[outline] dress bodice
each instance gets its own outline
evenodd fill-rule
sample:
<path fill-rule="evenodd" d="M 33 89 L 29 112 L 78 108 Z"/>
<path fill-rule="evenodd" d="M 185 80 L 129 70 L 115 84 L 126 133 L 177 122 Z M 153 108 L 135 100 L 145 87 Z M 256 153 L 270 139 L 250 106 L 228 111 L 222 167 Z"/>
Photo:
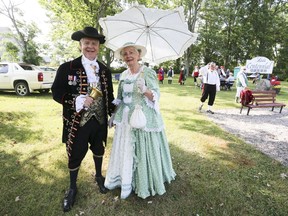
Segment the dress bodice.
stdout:
<path fill-rule="evenodd" d="M 131 75 L 128 70 L 124 71 L 121 75 L 119 84 L 118 89 L 118 94 L 117 98 L 120 102 L 118 106 L 114 121 L 115 124 L 128 123 L 136 105 L 140 105 L 141 106 L 147 120 L 147 124 L 144 130 L 153 131 L 159 131 L 163 129 L 163 121 L 160 113 L 158 109 L 155 105 L 158 104 L 159 96 L 159 87 L 156 76 L 156 72 L 146 67 L 143 67 L 142 71 L 135 75 Z M 155 101 L 151 101 L 143 94 L 139 92 L 136 82 L 139 77 L 143 78 L 147 86 L 152 92 L 155 97 Z M 124 114 L 127 113 L 127 115 Z"/>

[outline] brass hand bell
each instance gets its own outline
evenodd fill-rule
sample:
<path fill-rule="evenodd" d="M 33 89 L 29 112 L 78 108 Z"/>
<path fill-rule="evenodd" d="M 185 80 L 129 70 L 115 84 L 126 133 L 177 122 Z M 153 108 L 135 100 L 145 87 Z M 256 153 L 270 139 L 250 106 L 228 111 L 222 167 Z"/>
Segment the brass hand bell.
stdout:
<path fill-rule="evenodd" d="M 92 87 L 91 94 L 90 92 L 90 97 L 92 97 L 95 101 L 96 98 L 101 97 L 103 96 L 102 92 L 95 87 Z"/>

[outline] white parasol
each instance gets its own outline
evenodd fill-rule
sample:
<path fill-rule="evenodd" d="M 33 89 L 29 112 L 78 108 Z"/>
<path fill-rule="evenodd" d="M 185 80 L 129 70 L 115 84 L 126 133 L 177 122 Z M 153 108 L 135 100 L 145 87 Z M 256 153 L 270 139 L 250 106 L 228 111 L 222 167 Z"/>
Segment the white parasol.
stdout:
<path fill-rule="evenodd" d="M 152 8 L 147 8 L 142 5 L 134 6 L 113 16 L 108 16 L 99 20 L 100 25 L 103 29 L 103 32 L 106 37 L 106 46 L 114 51 L 116 50 L 124 44 L 130 42 L 140 45 L 145 46 L 147 50 L 147 54 L 142 59 L 146 62 L 158 64 L 165 61 L 174 60 L 182 56 L 187 48 L 196 41 L 197 34 L 190 32 L 184 18 L 183 7 L 172 10 L 164 10 Z"/>

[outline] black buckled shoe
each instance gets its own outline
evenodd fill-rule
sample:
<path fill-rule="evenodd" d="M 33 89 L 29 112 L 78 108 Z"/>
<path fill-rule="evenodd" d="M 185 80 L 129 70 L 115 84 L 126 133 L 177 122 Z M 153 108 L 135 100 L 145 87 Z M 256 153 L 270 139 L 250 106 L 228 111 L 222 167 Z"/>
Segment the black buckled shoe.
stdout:
<path fill-rule="evenodd" d="M 214 112 L 210 110 L 208 110 L 205 112 L 212 114 L 214 114 Z"/>
<path fill-rule="evenodd" d="M 108 189 L 104 186 L 105 178 L 102 176 L 99 177 L 95 176 L 95 180 L 99 188 L 100 193 L 105 194 L 108 192 Z"/>
<path fill-rule="evenodd" d="M 74 205 L 75 199 L 77 193 L 77 189 L 68 189 L 70 190 L 66 191 L 63 204 L 63 211 L 66 212 L 70 211 L 73 205 Z"/>

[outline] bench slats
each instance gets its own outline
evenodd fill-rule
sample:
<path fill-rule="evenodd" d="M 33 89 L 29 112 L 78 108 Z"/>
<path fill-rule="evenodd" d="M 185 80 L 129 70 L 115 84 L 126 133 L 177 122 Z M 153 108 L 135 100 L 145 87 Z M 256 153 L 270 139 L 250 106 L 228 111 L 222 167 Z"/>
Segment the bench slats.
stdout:
<path fill-rule="evenodd" d="M 254 100 L 254 104 L 268 103 L 275 103 L 275 100 L 270 98 L 271 99 L 260 99 Z"/>
<path fill-rule="evenodd" d="M 247 107 L 255 108 L 268 107 L 278 107 L 285 106 L 285 104 L 277 103 L 269 103 L 271 104 L 265 103 L 267 104 L 252 105 L 254 104 L 248 104 Z"/>
<path fill-rule="evenodd" d="M 247 111 L 247 115 L 249 115 L 250 110 L 253 108 L 258 108 L 265 107 L 263 108 L 272 107 L 272 112 L 274 109 L 274 107 L 280 107 L 280 109 L 279 113 L 281 113 L 284 106 L 285 108 L 286 104 L 282 103 L 276 103 L 276 91 L 266 91 L 252 90 L 252 94 L 254 97 L 254 98 L 251 104 L 245 105 L 248 109 Z M 240 111 L 241 114 L 244 106 L 242 105 Z"/>

